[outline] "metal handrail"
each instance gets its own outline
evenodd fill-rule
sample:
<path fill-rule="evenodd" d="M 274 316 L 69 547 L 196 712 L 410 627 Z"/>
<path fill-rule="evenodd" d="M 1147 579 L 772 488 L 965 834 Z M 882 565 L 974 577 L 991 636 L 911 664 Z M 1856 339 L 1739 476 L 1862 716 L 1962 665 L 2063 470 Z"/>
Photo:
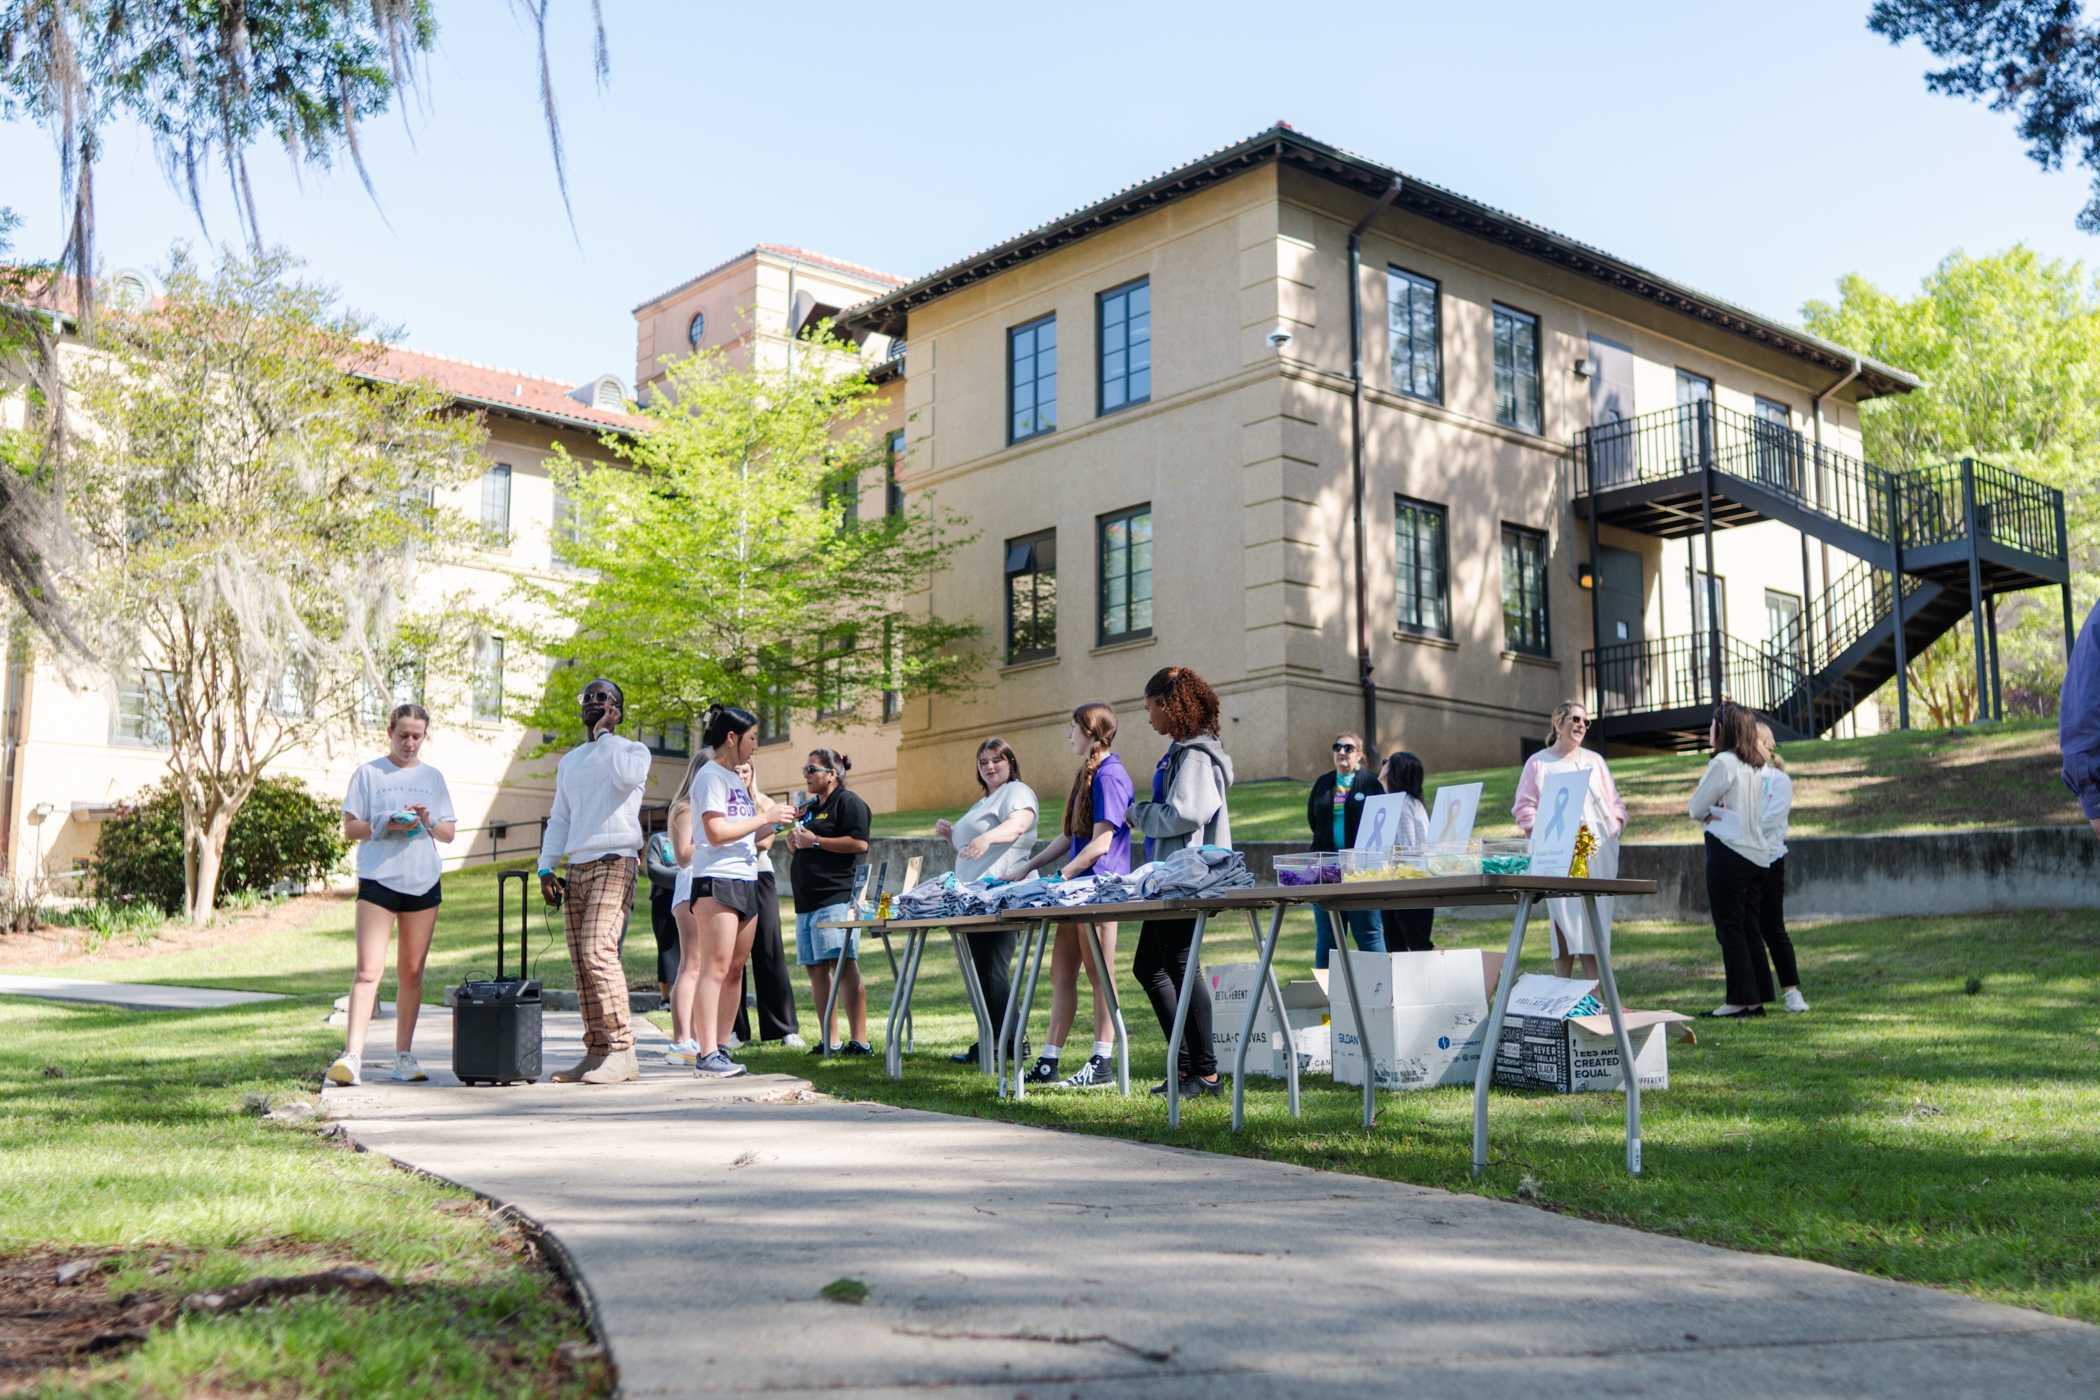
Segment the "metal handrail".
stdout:
<path fill-rule="evenodd" d="M 1717 638 L 1704 631 L 1609 645 L 1583 653 L 1583 680 L 1593 713 L 1599 716 L 1705 707 L 1724 697 L 1760 711 L 1799 731 L 1810 731 L 1814 679 L 1792 658 L 1776 650 L 1752 646 L 1724 633 Z M 1714 645 L 1718 644 L 1722 673 L 1717 693 L 1710 670 Z"/>

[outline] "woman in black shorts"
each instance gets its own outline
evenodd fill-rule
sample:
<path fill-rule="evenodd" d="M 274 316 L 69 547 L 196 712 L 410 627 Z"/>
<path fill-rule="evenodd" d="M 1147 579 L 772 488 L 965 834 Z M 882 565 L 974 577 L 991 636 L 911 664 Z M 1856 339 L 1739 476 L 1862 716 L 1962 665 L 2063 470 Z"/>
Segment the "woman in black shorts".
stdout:
<path fill-rule="evenodd" d="M 420 705 L 404 704 L 393 709 L 388 724 L 389 752 L 354 771 L 343 805 L 344 837 L 357 841 L 356 969 L 349 999 L 345 1051 L 327 1070 L 327 1081 L 340 1085 L 361 1084 L 363 1046 L 375 1011 L 390 929 L 398 926 L 396 1046 L 389 1077 L 400 1083 L 427 1079 L 410 1052 L 421 1000 L 424 970 L 441 899 L 440 858 L 435 842 L 449 842 L 455 834 L 455 813 L 443 775 L 418 757 L 430 720 Z"/>

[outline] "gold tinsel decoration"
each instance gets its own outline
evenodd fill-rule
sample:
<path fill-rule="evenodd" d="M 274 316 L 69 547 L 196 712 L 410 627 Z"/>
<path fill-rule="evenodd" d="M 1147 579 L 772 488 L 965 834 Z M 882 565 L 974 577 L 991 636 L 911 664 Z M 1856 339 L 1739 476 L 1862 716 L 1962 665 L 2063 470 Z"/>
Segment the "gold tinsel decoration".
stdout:
<path fill-rule="evenodd" d="M 1570 869 L 1571 878 L 1589 878 L 1588 860 L 1591 853 L 1596 849 L 1597 840 L 1585 822 L 1580 826 L 1574 843 Z"/>

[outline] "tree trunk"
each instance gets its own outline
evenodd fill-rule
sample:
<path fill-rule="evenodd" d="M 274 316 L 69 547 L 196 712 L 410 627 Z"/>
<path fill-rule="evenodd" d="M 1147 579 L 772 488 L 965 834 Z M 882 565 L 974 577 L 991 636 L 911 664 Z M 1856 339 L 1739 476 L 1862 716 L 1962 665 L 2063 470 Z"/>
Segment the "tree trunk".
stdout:
<path fill-rule="evenodd" d="M 185 863 L 187 916 L 193 924 L 204 925 L 213 920 L 226 840 L 233 812 L 231 805 L 215 809 L 200 822 L 185 812 Z"/>

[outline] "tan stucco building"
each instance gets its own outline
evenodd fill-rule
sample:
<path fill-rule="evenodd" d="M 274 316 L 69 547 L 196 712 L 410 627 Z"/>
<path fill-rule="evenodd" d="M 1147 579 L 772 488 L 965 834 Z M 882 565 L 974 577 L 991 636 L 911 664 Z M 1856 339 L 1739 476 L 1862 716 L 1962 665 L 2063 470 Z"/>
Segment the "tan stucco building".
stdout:
<path fill-rule="evenodd" d="M 1605 677 L 1617 744 L 1684 743 L 1685 713 L 1713 698 L 1707 659 L 1704 542 L 1603 509 L 1593 551 L 1583 475 L 1590 425 L 1606 423 L 1603 464 L 1649 462 L 1649 442 L 1747 421 L 1796 466 L 1793 490 L 1807 511 L 1839 509 L 1821 467 L 1857 461 L 1859 401 L 1915 386 L 1907 375 L 1691 290 L 1542 228 L 1277 127 L 848 310 L 848 330 L 907 338 L 905 487 L 936 490 L 983 532 L 931 585 L 934 610 L 980 623 L 998 653 L 990 686 L 969 698 L 905 701 L 898 805 L 953 806 L 973 795 L 971 754 L 984 735 L 1002 733 L 1054 788 L 1070 768 L 1062 740 L 1072 706 L 1105 698 L 1123 715 L 1124 749 L 1147 766 L 1161 744 L 1143 725 L 1142 684 L 1167 663 L 1196 667 L 1224 697 L 1226 741 L 1244 778 L 1317 773 L 1338 730 L 1361 728 L 1371 690 L 1379 751 L 1407 747 L 1438 769 L 1518 761 L 1563 697 L 1600 698 L 1584 664 L 1598 637 L 1636 648 L 1632 664 L 1607 648 Z M 1772 513 L 1729 512 L 1725 500 L 1711 566 L 1723 632 L 1757 655 L 1855 561 Z M 1789 687 L 1738 666 L 1726 644 L 1721 688 L 1770 709 Z M 1356 426 L 1361 432 L 1364 599 L 1357 609 Z M 1352 283 L 1361 326 L 1361 391 L 1352 370 Z"/>

